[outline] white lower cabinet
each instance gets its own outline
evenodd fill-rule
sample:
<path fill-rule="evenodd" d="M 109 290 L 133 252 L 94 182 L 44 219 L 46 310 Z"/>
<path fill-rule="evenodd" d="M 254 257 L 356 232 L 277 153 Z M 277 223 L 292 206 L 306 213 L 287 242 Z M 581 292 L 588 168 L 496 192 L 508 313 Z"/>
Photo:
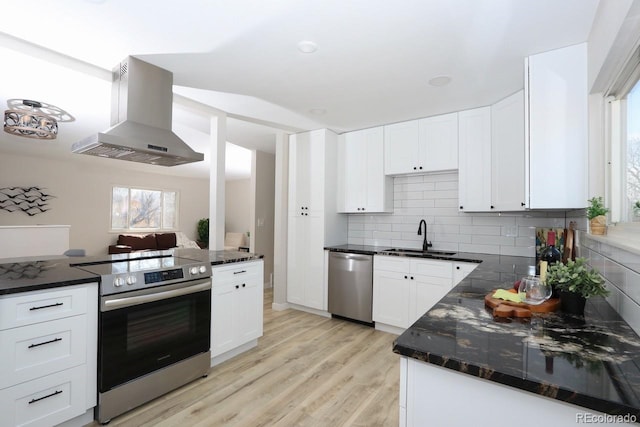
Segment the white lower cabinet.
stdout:
<path fill-rule="evenodd" d="M 97 375 L 97 332 L 98 288 L 97 282 L 65 287 L 0 296 L 0 414 L 0 426 L 49 426 L 59 424 L 84 414 L 96 405 Z"/>
<path fill-rule="evenodd" d="M 211 332 L 211 348 L 212 358 L 228 353 L 262 336 L 263 330 L 263 260 L 229 264 L 212 268 L 212 309 Z"/>
<path fill-rule="evenodd" d="M 458 284 L 467 276 L 479 265 L 478 263 L 460 262 L 454 262 L 453 267 L 453 286 L 456 286 Z"/>
<path fill-rule="evenodd" d="M 381 324 L 404 329 L 408 327 L 433 306 L 452 288 L 453 272 L 453 263 L 448 261 L 393 256 L 375 255 L 374 260 L 374 278 L 373 319 L 377 327 Z"/>

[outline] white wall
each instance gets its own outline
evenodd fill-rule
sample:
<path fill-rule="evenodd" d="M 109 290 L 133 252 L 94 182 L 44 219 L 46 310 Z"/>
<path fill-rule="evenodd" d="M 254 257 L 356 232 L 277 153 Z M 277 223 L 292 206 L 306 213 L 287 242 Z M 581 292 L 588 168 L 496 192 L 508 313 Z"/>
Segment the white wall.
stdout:
<path fill-rule="evenodd" d="M 250 217 L 250 208 L 252 203 L 251 196 L 251 179 L 239 179 L 237 180 L 227 180 L 225 183 L 225 232 L 240 232 L 245 233 L 251 230 Z"/>
<path fill-rule="evenodd" d="M 264 255 L 264 282 L 269 283 L 274 264 L 274 220 L 275 198 L 275 155 L 262 152 L 256 151 L 253 171 L 254 185 L 255 186 L 254 193 L 255 202 L 253 235 L 256 237 L 251 239 L 255 244 L 251 251 Z"/>
<path fill-rule="evenodd" d="M 113 185 L 135 186 L 180 191 L 179 229 L 192 239 L 196 241 L 196 226 L 198 219 L 208 217 L 209 183 L 207 179 L 186 178 L 161 174 L 152 174 L 111 167 L 112 163 L 119 161 L 104 159 L 104 167 L 97 162 L 90 163 L 21 156 L 3 153 L 0 157 L 0 187 L 25 186 L 34 186 L 45 187 L 49 193 L 56 197 L 49 201 L 50 211 L 30 217 L 22 212 L 12 212 L 0 211 L 0 225 L 71 224 L 70 239 L 70 248 L 84 248 L 88 255 L 97 255 L 106 254 L 108 245 L 115 243 L 118 233 L 109 233 L 111 189 Z"/>
<path fill-rule="evenodd" d="M 487 253 L 520 256 L 535 256 L 535 227 L 565 228 L 570 220 L 578 221 L 578 228 L 586 229 L 586 219 L 581 211 L 570 212 L 565 223 L 565 212 L 487 213 L 463 213 L 458 211 L 458 173 L 445 173 L 398 177 L 394 178 L 394 214 L 383 214 L 371 215 L 349 214 L 348 243 L 383 246 L 413 248 L 422 248 L 422 236 L 417 236 L 418 224 L 422 218 L 428 223 L 428 238 L 433 244 L 433 250 L 449 250 L 460 252 Z"/>

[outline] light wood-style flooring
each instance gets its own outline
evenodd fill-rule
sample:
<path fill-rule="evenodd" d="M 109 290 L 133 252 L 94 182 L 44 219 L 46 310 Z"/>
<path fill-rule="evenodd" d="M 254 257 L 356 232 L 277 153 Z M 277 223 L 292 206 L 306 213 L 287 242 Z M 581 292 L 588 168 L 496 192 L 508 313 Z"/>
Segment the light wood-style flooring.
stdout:
<path fill-rule="evenodd" d="M 205 426 L 282 426 L 352 426 L 365 427 L 398 425 L 399 368 L 399 356 L 392 352 L 392 342 L 396 336 L 346 321 L 325 318 L 295 310 L 272 311 L 272 290 L 265 290 L 264 335 L 255 348 L 211 369 L 208 377 L 200 379 L 134 410 L 113 419 L 108 426 L 174 426 L 178 427 Z"/>

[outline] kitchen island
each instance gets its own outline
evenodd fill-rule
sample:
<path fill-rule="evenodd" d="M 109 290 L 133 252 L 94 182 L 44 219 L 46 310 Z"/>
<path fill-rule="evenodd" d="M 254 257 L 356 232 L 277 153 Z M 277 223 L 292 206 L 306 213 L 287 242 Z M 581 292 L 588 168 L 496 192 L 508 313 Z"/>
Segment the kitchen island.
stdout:
<path fill-rule="evenodd" d="M 640 418 L 640 338 L 602 298 L 592 298 L 587 303 L 584 318 L 559 312 L 536 316 L 527 321 L 513 320 L 495 320 L 484 304 L 484 297 L 495 288 L 511 288 L 514 281 L 531 273 L 536 262 L 533 258 L 490 255 L 466 254 L 482 262 L 476 270 L 454 288 L 437 304 L 395 340 L 393 351 L 403 356 L 401 377 L 400 424 L 421 426 L 427 421 L 433 425 L 457 425 L 475 423 L 478 416 L 494 425 L 542 425 L 564 425 L 583 422 L 637 422 Z M 623 417 L 591 418 L 600 413 Z"/>

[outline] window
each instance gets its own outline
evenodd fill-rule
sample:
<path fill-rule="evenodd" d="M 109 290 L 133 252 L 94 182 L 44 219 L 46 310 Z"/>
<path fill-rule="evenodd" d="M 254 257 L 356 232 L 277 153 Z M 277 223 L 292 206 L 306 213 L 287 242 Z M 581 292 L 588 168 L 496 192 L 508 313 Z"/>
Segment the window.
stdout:
<path fill-rule="evenodd" d="M 623 184 L 623 189 L 626 189 L 622 207 L 623 219 L 629 221 L 637 218 L 640 213 L 640 81 L 637 81 L 627 96 L 626 101 L 626 138 L 624 138 L 625 146 L 623 153 Z M 637 203 L 639 208 L 635 208 Z"/>
<path fill-rule="evenodd" d="M 113 187 L 111 205 L 111 230 L 145 231 L 150 230 L 177 230 L 178 195 L 177 191 L 168 191 L 122 187 Z"/>

